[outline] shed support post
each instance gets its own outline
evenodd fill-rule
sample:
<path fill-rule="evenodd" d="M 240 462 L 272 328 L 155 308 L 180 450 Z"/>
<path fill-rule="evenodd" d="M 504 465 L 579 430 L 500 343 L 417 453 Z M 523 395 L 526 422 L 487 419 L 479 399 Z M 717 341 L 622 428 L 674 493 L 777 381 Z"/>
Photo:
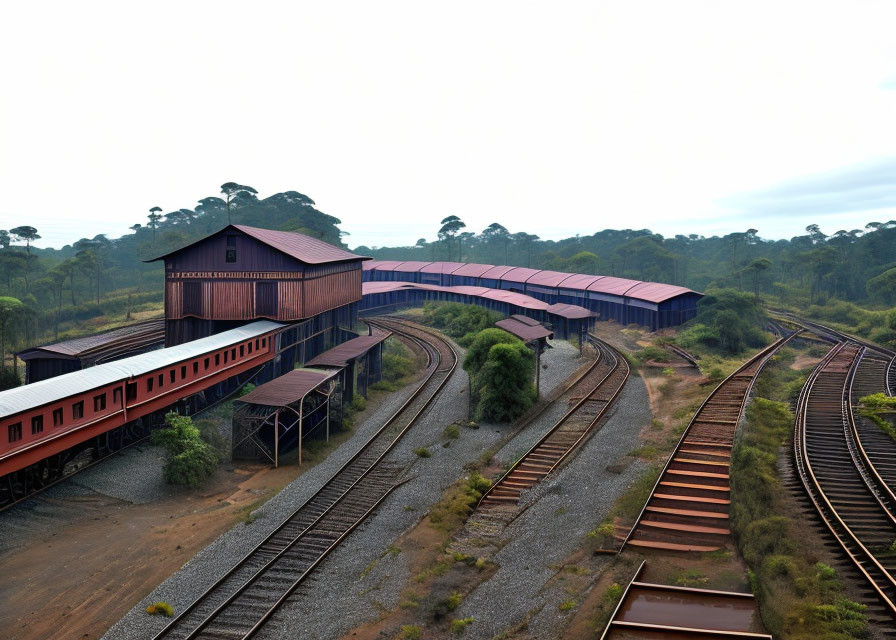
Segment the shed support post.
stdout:
<path fill-rule="evenodd" d="M 326 441 L 329 442 L 329 435 L 330 413 L 330 396 L 328 393 L 326 401 Z"/>
<path fill-rule="evenodd" d="M 279 441 L 280 437 L 279 430 L 279 409 L 275 412 L 274 435 L 274 465 L 276 469 L 278 467 L 279 453 Z"/>
<path fill-rule="evenodd" d="M 536 359 L 535 386 L 536 384 L 536 397 L 538 398 L 540 395 L 540 360 L 542 348 L 542 341 L 540 338 L 536 343 L 535 347 Z"/>
<path fill-rule="evenodd" d="M 299 424 L 298 455 L 298 459 L 300 466 L 302 463 L 302 436 L 303 416 L 304 396 L 300 401 Z"/>

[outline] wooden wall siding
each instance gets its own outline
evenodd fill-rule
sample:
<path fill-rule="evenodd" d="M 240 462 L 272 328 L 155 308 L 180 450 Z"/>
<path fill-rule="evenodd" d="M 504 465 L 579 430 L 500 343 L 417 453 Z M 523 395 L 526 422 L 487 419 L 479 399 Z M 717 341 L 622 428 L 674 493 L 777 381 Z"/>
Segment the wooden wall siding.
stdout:
<path fill-rule="evenodd" d="M 211 286 L 211 312 L 205 311 L 206 316 L 218 320 L 234 320 L 251 319 L 255 318 L 254 309 L 254 283 L 246 281 L 212 281 Z"/>
<path fill-rule="evenodd" d="M 305 281 L 305 313 L 306 317 L 315 315 L 322 312 L 357 301 L 361 298 L 361 269 L 333 274 Z"/>
<path fill-rule="evenodd" d="M 279 306 L 277 320 L 297 320 L 305 317 L 305 311 L 303 307 L 303 285 L 302 281 L 288 280 L 281 280 L 278 284 L 278 302 Z"/>
<path fill-rule="evenodd" d="M 184 249 L 166 259 L 166 270 L 227 271 L 254 271 L 258 270 L 279 271 L 303 271 L 304 264 L 240 232 L 231 234 L 220 234 L 212 236 L 193 246 Z M 236 262 L 232 263 L 225 262 L 227 235 L 237 235 Z"/>
<path fill-rule="evenodd" d="M 183 281 L 168 281 L 166 284 L 166 293 L 165 302 L 166 318 L 183 318 Z"/>

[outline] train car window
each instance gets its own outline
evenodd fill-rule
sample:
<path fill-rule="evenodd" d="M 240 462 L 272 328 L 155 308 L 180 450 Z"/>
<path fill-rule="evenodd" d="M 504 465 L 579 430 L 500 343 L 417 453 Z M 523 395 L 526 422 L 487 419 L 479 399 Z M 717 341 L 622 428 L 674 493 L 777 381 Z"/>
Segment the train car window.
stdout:
<path fill-rule="evenodd" d="M 199 363 L 198 361 L 194 361 L 193 364 L 193 375 L 198 374 L 199 370 Z"/>
<path fill-rule="evenodd" d="M 8 426 L 8 434 L 10 443 L 18 441 L 22 438 L 22 426 L 21 422 L 17 422 Z"/>
<path fill-rule="evenodd" d="M 32 435 L 42 433 L 43 431 L 43 415 L 31 417 L 31 431 Z"/>
<path fill-rule="evenodd" d="M 137 384 L 128 382 L 126 386 L 126 395 L 128 401 L 132 401 L 136 400 L 137 396 Z"/>
<path fill-rule="evenodd" d="M 73 404 L 72 407 L 72 415 L 75 420 L 83 418 L 84 412 L 84 404 L 82 400 L 78 402 Z"/>
<path fill-rule="evenodd" d="M 60 427 L 63 423 L 63 408 L 58 408 L 53 410 L 53 427 Z"/>
<path fill-rule="evenodd" d="M 176 373 L 175 369 L 173 369 L 169 371 L 170 382 L 173 383 L 176 381 Z"/>
<path fill-rule="evenodd" d="M 163 387 L 164 383 L 164 374 L 158 374 L 158 386 L 160 390 Z"/>
<path fill-rule="evenodd" d="M 234 235 L 228 235 L 226 240 L 227 244 L 226 250 L 225 261 L 228 263 L 236 263 L 236 257 L 237 237 Z"/>
<path fill-rule="evenodd" d="M 113 405 L 120 406 L 121 402 L 121 394 L 122 396 L 121 387 L 113 389 Z"/>
<path fill-rule="evenodd" d="M 224 364 L 227 364 L 229 355 L 229 353 L 228 351 L 224 351 Z"/>
<path fill-rule="evenodd" d="M 255 342 L 255 346 L 257 350 L 259 347 L 259 342 L 260 342 L 258 338 L 256 338 Z"/>
<path fill-rule="evenodd" d="M 106 407 L 106 394 L 104 393 L 93 398 L 94 410 L 95 412 L 104 410 Z"/>
<path fill-rule="evenodd" d="M 253 351 L 253 344 L 251 341 L 247 343 L 248 347 L 248 352 L 250 355 Z"/>
<path fill-rule="evenodd" d="M 210 358 L 205 358 L 204 361 L 204 370 L 208 370 L 210 365 Z"/>
<path fill-rule="evenodd" d="M 187 376 L 187 368 L 184 364 L 182 367 L 181 365 L 181 379 L 185 379 Z"/>
<path fill-rule="evenodd" d="M 266 348 L 266 344 L 267 340 L 266 338 L 262 338 L 261 342 L 261 346 L 262 348 Z"/>
<path fill-rule="evenodd" d="M 215 365 L 218 366 L 220 365 L 220 354 L 215 354 Z"/>
<path fill-rule="evenodd" d="M 237 356 L 236 355 L 236 348 L 232 348 L 234 349 L 231 349 L 231 358 L 232 360 L 236 360 Z"/>
<path fill-rule="evenodd" d="M 154 380 L 152 377 L 148 377 L 146 381 L 147 391 L 148 392 L 152 392 L 153 390 L 153 386 Z"/>
<path fill-rule="evenodd" d="M 239 354 L 241 358 L 244 357 L 245 353 L 245 347 L 244 345 L 240 345 L 239 350 Z"/>

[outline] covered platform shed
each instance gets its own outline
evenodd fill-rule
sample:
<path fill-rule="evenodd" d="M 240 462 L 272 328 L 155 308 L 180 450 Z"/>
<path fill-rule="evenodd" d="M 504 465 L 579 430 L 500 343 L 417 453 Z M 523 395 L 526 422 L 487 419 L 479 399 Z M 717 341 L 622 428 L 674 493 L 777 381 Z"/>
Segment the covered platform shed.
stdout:
<path fill-rule="evenodd" d="M 328 371 L 303 368 L 291 371 L 262 385 L 235 401 L 232 426 L 232 449 L 234 458 L 251 459 L 268 459 L 278 467 L 281 452 L 297 445 L 299 463 L 302 458 L 302 439 L 323 428 L 328 441 L 330 426 L 330 399 L 336 389 L 339 370 Z"/>
<path fill-rule="evenodd" d="M 540 393 L 540 357 L 542 352 L 547 346 L 547 340 L 554 338 L 554 333 L 536 320 L 519 314 L 515 314 L 509 317 L 496 322 L 496 326 L 519 338 L 528 346 L 534 350 L 536 355 L 535 378 L 536 391 Z"/>
<path fill-rule="evenodd" d="M 342 386 L 344 398 L 351 400 L 357 392 L 366 397 L 370 385 L 380 380 L 382 376 L 383 343 L 391 334 L 390 332 L 358 337 L 347 341 L 317 356 L 308 362 L 308 366 L 338 371 L 338 379 Z"/>

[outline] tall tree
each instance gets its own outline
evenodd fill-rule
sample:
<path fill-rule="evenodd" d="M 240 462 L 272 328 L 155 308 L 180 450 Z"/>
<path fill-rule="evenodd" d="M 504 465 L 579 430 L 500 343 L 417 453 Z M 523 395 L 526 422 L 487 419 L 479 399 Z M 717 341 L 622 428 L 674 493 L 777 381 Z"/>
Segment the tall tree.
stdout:
<path fill-rule="evenodd" d="M 228 182 L 221 185 L 221 192 L 225 195 L 228 220 L 228 224 L 232 224 L 232 216 L 231 212 L 232 206 L 235 200 L 246 199 L 251 199 L 251 196 L 257 194 L 256 190 L 249 186 L 240 184 L 233 182 Z"/>
<path fill-rule="evenodd" d="M 9 230 L 14 242 L 20 242 L 24 241 L 26 244 L 26 254 L 24 258 L 24 276 L 26 293 L 30 291 L 29 279 L 32 262 L 32 256 L 30 250 L 31 243 L 42 237 L 37 233 L 37 229 L 31 226 L 20 226 Z"/>
<path fill-rule="evenodd" d="M 154 245 L 156 234 L 156 230 L 162 217 L 162 210 L 159 206 L 154 206 L 149 210 L 148 221 L 148 225 L 152 230 L 152 239 Z"/>
<path fill-rule="evenodd" d="M 6 362 L 6 350 L 7 340 L 15 327 L 17 322 L 19 322 L 24 311 L 24 305 L 19 299 L 12 297 L 0 297 L 0 368 L 5 368 Z"/>
<path fill-rule="evenodd" d="M 439 239 L 446 243 L 447 249 L 447 260 L 451 262 L 451 245 L 454 239 L 461 230 L 466 226 L 457 215 L 451 215 L 444 218 L 440 224 L 442 225 L 438 232 Z"/>
<path fill-rule="evenodd" d="M 503 264 L 508 264 L 508 247 L 510 239 L 510 234 L 506 227 L 496 222 L 494 222 L 484 229 L 482 233 L 482 237 L 489 245 L 497 243 L 503 247 Z"/>

